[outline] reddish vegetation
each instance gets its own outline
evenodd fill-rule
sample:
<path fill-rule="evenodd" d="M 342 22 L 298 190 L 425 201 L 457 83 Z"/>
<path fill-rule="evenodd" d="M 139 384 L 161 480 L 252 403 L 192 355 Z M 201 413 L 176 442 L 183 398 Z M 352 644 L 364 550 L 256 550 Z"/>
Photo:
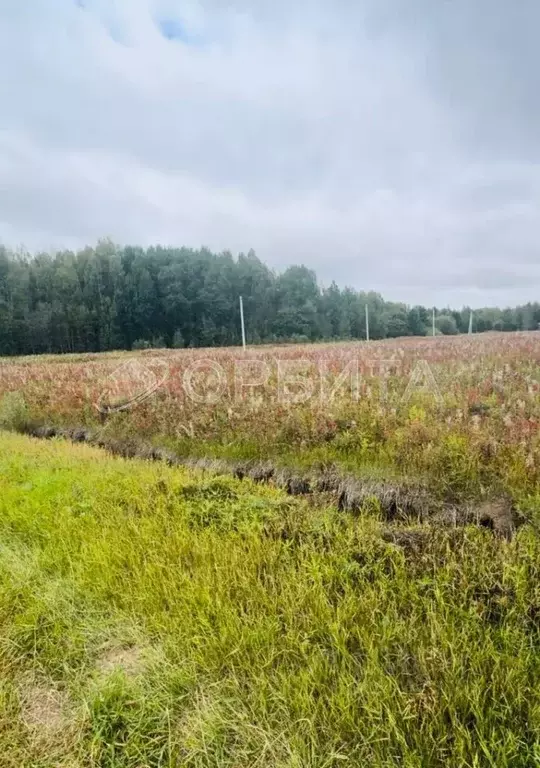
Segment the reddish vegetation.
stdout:
<path fill-rule="evenodd" d="M 19 391 L 26 402 L 27 418 L 67 425 L 106 425 L 112 434 L 134 434 L 179 448 L 186 453 L 258 458 L 282 456 L 283 460 L 337 462 L 356 468 L 375 467 L 429 478 L 432 483 L 455 493 L 485 494 L 500 488 L 530 500 L 540 479 L 539 392 L 540 332 L 511 334 L 488 334 L 469 337 L 407 338 L 382 342 L 268 347 L 211 349 L 5 359 L 0 364 L 0 394 Z"/>

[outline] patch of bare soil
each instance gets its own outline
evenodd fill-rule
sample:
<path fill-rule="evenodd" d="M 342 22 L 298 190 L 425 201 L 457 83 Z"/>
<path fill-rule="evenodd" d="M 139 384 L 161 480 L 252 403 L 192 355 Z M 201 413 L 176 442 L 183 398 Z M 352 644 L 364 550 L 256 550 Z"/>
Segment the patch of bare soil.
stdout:
<path fill-rule="evenodd" d="M 342 481 L 338 488 L 338 505 L 340 510 L 356 513 L 360 512 L 364 506 L 375 500 L 384 519 L 389 522 L 398 521 L 406 521 L 413 519 L 420 521 L 427 519 L 434 511 L 436 503 L 427 493 L 424 488 L 390 483 L 376 482 L 363 482 L 350 478 Z"/>
<path fill-rule="evenodd" d="M 478 524 L 491 530 L 507 539 L 511 539 L 514 532 L 518 524 L 517 516 L 510 500 L 505 498 L 501 498 L 495 500 L 487 501 L 480 505 L 476 509 L 476 520 Z"/>
<path fill-rule="evenodd" d="M 68 716 L 69 700 L 66 694 L 53 687 L 48 687 L 43 684 L 34 684 L 23 687 L 21 694 L 22 719 L 26 727 L 33 732 L 40 733 L 45 736 L 50 736 L 61 732 L 69 721 Z"/>
<path fill-rule="evenodd" d="M 19 698 L 21 710 L 21 719 L 28 736 L 28 745 L 32 756 L 38 759 L 44 756 L 49 760 L 56 760 L 55 765 L 62 766 L 75 765 L 75 763 L 66 763 L 67 756 L 71 753 L 78 738 L 78 731 L 81 722 L 77 720 L 75 709 L 67 693 L 44 681 L 27 680 L 20 685 Z M 0 766 L 3 761 L 0 755 Z"/>
<path fill-rule="evenodd" d="M 135 677 L 141 674 L 144 670 L 145 664 L 142 649 L 136 646 L 124 647 L 115 646 L 106 648 L 102 651 L 97 660 L 96 667 L 99 673 L 106 675 L 118 670 L 122 671 L 129 677 Z"/>
<path fill-rule="evenodd" d="M 453 526 L 476 525 L 491 530 L 494 534 L 510 540 L 523 521 L 509 498 L 501 497 L 496 499 L 487 500 L 479 503 L 461 506 L 446 505 L 444 509 L 435 514 L 431 521 L 434 525 L 445 526 Z"/>

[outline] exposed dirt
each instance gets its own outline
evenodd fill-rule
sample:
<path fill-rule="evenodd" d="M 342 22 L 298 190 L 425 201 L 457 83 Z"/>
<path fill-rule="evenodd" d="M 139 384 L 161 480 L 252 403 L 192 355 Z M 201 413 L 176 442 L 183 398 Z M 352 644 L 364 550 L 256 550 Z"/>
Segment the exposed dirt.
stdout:
<path fill-rule="evenodd" d="M 68 698 L 66 694 L 52 687 L 48 687 L 43 684 L 31 684 L 22 688 L 21 695 L 22 718 L 25 725 L 31 731 L 40 733 L 45 736 L 53 735 L 62 731 L 68 721 L 66 715 L 68 706 Z"/>
<path fill-rule="evenodd" d="M 50 759 L 58 757 L 59 762 L 54 764 L 63 765 L 60 758 L 69 752 L 73 741 L 77 738 L 78 723 L 74 706 L 67 693 L 59 689 L 47 681 L 28 679 L 21 683 L 19 691 L 19 698 L 21 710 L 21 719 L 27 734 L 30 749 L 37 757 L 45 755 Z M 0 765 L 2 760 L 0 756 Z"/>
<path fill-rule="evenodd" d="M 121 670 L 129 677 L 135 677 L 143 672 L 145 665 L 142 650 L 136 646 L 125 647 L 113 646 L 103 650 L 97 659 L 96 668 L 99 673 L 107 675 L 117 670 Z"/>
<path fill-rule="evenodd" d="M 290 468 L 278 467 L 269 461 L 229 461 L 221 459 L 182 457 L 169 450 L 154 447 L 136 439 L 119 440 L 81 428 L 65 429 L 48 426 L 27 426 L 23 431 L 31 436 L 47 439 L 61 437 L 77 442 L 86 442 L 102 448 L 117 456 L 164 462 L 171 466 L 183 466 L 200 469 L 214 474 L 231 475 L 241 480 L 247 478 L 259 483 L 270 483 L 292 495 L 312 496 L 326 493 L 341 511 L 358 514 L 367 509 L 378 512 L 385 522 L 406 524 L 425 523 L 446 527 L 477 525 L 491 530 L 496 534 L 509 539 L 522 522 L 510 499 L 498 498 L 481 502 L 474 506 L 463 504 L 448 504 L 433 496 L 425 486 L 409 482 L 377 482 L 343 475 L 333 466 L 300 473 Z"/>
<path fill-rule="evenodd" d="M 421 487 L 378 482 L 364 482 L 351 478 L 345 478 L 338 486 L 338 505 L 340 510 L 358 513 L 370 502 L 375 504 L 386 521 L 407 521 L 411 519 L 424 520 L 430 517 L 440 505 L 438 501 L 429 496 L 426 490 Z"/>
<path fill-rule="evenodd" d="M 519 523 L 519 519 L 511 501 L 505 498 L 485 502 L 476 508 L 477 522 L 480 525 L 492 530 L 508 539 L 511 538 Z"/>
<path fill-rule="evenodd" d="M 447 505 L 433 516 L 432 520 L 433 524 L 444 526 L 452 526 L 475 525 L 489 529 L 503 538 L 510 539 L 524 521 L 509 498 L 500 497 L 471 505 L 458 506 L 454 505 Z"/>

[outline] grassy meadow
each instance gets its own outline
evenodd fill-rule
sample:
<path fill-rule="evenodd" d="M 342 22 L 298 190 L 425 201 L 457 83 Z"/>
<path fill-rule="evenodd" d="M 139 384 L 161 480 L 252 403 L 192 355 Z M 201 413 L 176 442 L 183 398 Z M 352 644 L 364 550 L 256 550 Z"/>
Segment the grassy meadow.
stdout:
<path fill-rule="evenodd" d="M 538 437 L 540 334 L 525 333 L 297 347 L 166 351 L 0 360 L 0 593 L 0 765 L 79 768 L 213 767 L 326 768 L 337 766 L 540 766 L 540 441 Z M 447 510 L 477 510 L 488 504 L 512 509 L 512 527 L 502 535 L 479 514 L 447 516 Z M 98 448 L 107 444 L 146 446 L 134 454 L 149 458 L 153 446 L 182 458 L 182 462 L 120 458 Z M 398 506 L 412 482 L 423 501 L 423 514 Z M 312 479 L 337 475 L 344 488 L 336 497 Z M 55 436 L 53 425 L 85 435 L 80 445 Z M 347 504 L 353 486 L 372 489 Z M 278 479 L 292 470 L 299 486 Z M 53 439 L 39 440 L 26 435 L 40 431 Z M 227 471 L 245 461 L 246 473 Z"/>
<path fill-rule="evenodd" d="M 540 760 L 540 653 L 539 538 L 523 527 L 510 543 L 476 527 L 445 530 L 425 527 L 401 547 L 387 541 L 385 525 L 372 514 L 345 517 L 334 508 L 320 508 L 270 487 L 143 462 L 112 458 L 94 448 L 5 434 L 1 437 L 0 662 L 0 746 L 3 766 L 324 766 L 357 765 L 532 766 Z"/>

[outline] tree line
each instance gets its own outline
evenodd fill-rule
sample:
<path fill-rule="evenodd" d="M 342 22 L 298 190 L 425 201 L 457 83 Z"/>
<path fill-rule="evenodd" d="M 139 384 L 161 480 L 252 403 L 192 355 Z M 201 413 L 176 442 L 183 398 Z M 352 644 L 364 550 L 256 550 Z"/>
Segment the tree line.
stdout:
<path fill-rule="evenodd" d="M 108 239 L 81 250 L 31 254 L 0 247 L 0 355 L 98 351 L 152 347 L 196 347 L 240 344 L 239 295 L 243 296 L 248 343 L 302 342 L 338 339 L 364 339 L 366 334 L 366 305 L 369 310 L 369 329 L 371 339 L 432 334 L 432 309 L 386 301 L 378 293 L 338 287 L 334 281 L 329 287 L 320 287 L 315 272 L 305 266 L 290 266 L 279 274 L 268 267 L 251 251 L 236 258 L 229 252 L 216 254 L 205 248 L 197 250 L 185 248 L 117 246 Z M 540 322 L 540 304 L 532 303 L 511 309 L 488 308 L 474 311 L 474 332 L 493 330 L 508 331 L 538 329 Z M 435 311 L 436 333 L 453 334 L 468 332 L 470 311 L 466 306 L 463 310 L 440 309 Z"/>

